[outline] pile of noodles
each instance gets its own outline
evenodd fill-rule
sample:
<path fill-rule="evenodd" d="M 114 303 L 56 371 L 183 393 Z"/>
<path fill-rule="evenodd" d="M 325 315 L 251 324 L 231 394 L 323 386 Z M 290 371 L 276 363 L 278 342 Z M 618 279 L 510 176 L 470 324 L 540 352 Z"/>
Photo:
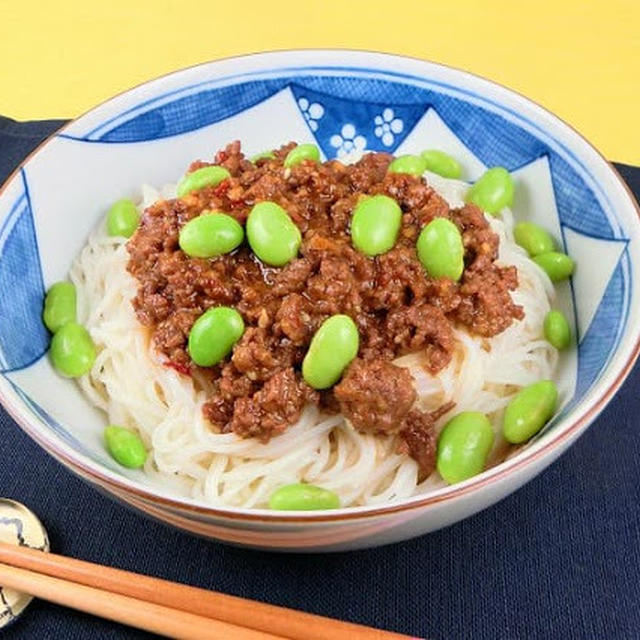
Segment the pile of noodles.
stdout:
<path fill-rule="evenodd" d="M 262 508 L 275 488 L 287 483 L 305 481 L 337 492 L 343 506 L 377 504 L 425 492 L 444 484 L 437 472 L 418 485 L 417 463 L 411 458 L 397 452 L 398 442 L 394 437 L 380 437 L 356 432 L 340 415 L 324 415 L 313 405 L 306 406 L 298 422 L 266 444 L 233 434 L 216 434 L 202 416 L 202 406 L 207 397 L 207 382 L 186 377 L 163 364 L 151 345 L 149 330 L 138 323 L 130 301 L 136 295 L 137 283 L 126 269 L 128 257 L 124 239 L 108 237 L 103 222 L 93 234 L 72 267 L 70 276 L 78 291 L 78 320 L 89 330 L 99 352 L 91 372 L 79 381 L 90 402 L 106 412 L 109 422 L 136 429 L 151 451 L 144 472 L 173 491 L 215 505 Z M 554 293 L 550 280 L 513 241 L 513 216 L 506 210 L 501 217 L 487 217 L 500 239 L 499 264 L 517 267 L 520 286 L 511 296 L 524 309 L 525 318 L 490 340 L 455 330 L 456 348 L 451 364 L 434 377 L 421 366 L 421 354 L 412 354 L 396 360 L 414 375 L 420 409 L 434 409 L 451 400 L 456 407 L 437 423 L 440 429 L 450 415 L 467 409 L 486 413 L 496 430 L 496 441 L 489 464 L 497 464 L 505 455 L 506 445 L 499 435 L 501 415 L 512 396 L 523 386 L 543 378 L 552 378 L 557 362 L 557 352 L 543 337 L 542 322 Z M 427 179 L 452 206 L 461 206 L 466 184 L 428 174 Z M 160 193 L 143 186 L 142 210 L 160 197 L 174 197 L 174 188 L 169 186 Z"/>

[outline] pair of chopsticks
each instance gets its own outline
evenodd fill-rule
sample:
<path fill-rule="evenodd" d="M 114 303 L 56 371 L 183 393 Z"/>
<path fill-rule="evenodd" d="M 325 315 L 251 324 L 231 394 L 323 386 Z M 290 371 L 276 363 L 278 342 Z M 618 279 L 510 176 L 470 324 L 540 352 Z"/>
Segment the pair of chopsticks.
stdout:
<path fill-rule="evenodd" d="M 278 640 L 406 640 L 407 636 L 223 594 L 27 548 L 0 542 L 0 585 L 18 590 L 49 601 L 114 621 L 169 637 L 193 640 Z"/>

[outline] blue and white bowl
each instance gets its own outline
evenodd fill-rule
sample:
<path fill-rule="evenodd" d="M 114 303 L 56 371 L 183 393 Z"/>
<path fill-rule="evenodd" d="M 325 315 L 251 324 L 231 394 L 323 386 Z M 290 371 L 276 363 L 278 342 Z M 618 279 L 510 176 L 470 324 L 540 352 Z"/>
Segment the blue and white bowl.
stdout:
<path fill-rule="evenodd" d="M 309 550 L 358 548 L 405 539 L 455 522 L 501 499 L 545 468 L 585 430 L 620 386 L 638 354 L 640 327 L 639 209 L 614 168 L 576 132 L 547 111 L 514 92 L 464 72 L 413 59 L 353 51 L 289 51 L 248 56 L 204 64 L 154 80 L 109 100 L 60 130 L 27 159 L 0 190 L 0 400 L 30 436 L 75 473 L 149 515 L 212 538 L 264 548 Z M 310 513 L 290 513 L 210 507 L 195 501 L 175 497 L 140 474 L 119 469 L 105 454 L 101 438 L 105 419 L 87 403 L 76 384 L 55 374 L 46 355 L 49 337 L 41 321 L 42 297 L 49 284 L 64 278 L 90 232 L 112 201 L 127 195 L 135 198 L 142 183 L 161 185 L 175 180 L 194 158 L 209 158 L 218 147 L 238 138 L 249 155 L 291 140 L 317 143 L 327 159 L 365 148 L 402 154 L 430 147 L 443 149 L 460 160 L 466 180 L 473 181 L 489 166 L 502 165 L 512 172 L 516 182 L 515 215 L 546 226 L 578 264 L 573 280 L 559 288 L 560 301 L 572 319 L 579 346 L 563 362 L 563 378 L 568 392 L 562 411 L 532 443 L 504 462 L 463 483 L 386 505 Z"/>

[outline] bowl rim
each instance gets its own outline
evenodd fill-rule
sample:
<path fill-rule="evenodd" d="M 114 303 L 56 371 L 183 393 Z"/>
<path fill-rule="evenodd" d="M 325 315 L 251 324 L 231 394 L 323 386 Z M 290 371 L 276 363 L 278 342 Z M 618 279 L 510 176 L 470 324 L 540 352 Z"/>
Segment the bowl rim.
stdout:
<path fill-rule="evenodd" d="M 67 445 L 59 446 L 58 438 L 47 439 L 31 422 L 39 422 L 26 411 L 14 393 L 5 394 L 4 387 L 12 387 L 4 377 L 0 378 L 0 402 L 23 430 L 47 452 L 84 480 L 108 490 L 115 498 L 121 493 L 133 495 L 144 503 L 155 503 L 164 508 L 215 518 L 251 522 L 291 524 L 300 523 L 323 523 L 362 519 L 422 509 L 478 491 L 532 465 L 539 460 L 550 456 L 552 452 L 580 435 L 605 407 L 623 383 L 640 354 L 640 325 L 635 331 L 636 341 L 623 347 L 627 354 L 619 353 L 604 365 L 610 369 L 609 377 L 614 377 L 605 388 L 594 395 L 573 421 L 570 413 L 550 433 L 549 439 L 537 448 L 527 447 L 511 458 L 462 483 L 451 485 L 425 496 L 416 495 L 380 505 L 345 507 L 326 511 L 276 512 L 270 510 L 205 505 L 200 501 L 187 498 L 163 496 L 124 477 L 115 478 L 100 470 L 97 462 L 94 468 L 66 452 Z M 30 152 L 0 186 L 0 197 L 26 164 L 50 142 L 86 115 L 119 97 L 161 80 L 181 73 L 222 63 L 296 53 L 327 55 L 338 53 L 382 57 L 391 62 L 395 59 L 429 64 L 494 86 L 528 103 L 567 129 L 603 161 L 612 175 L 622 188 L 635 211 L 640 225 L 640 206 L 633 193 L 618 171 L 606 157 L 574 127 L 548 109 L 521 93 L 502 84 L 469 71 L 423 58 L 370 50 L 346 48 L 296 48 L 292 49 L 278 49 L 217 58 L 174 70 L 144 81 L 113 95 L 91 107 L 56 130 Z M 605 383 L 604 379 L 596 382 L 596 386 Z M 625 334 L 632 329 L 628 324 Z"/>

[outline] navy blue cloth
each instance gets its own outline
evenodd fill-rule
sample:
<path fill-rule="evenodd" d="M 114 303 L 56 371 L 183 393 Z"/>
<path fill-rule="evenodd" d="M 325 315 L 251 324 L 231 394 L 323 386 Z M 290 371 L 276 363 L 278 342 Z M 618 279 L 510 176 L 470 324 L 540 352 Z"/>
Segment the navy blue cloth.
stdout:
<path fill-rule="evenodd" d="M 0 495 L 24 502 L 41 517 L 51 537 L 52 548 L 58 553 L 315 613 L 435 639 L 590 638 L 640 638 L 640 393 L 640 367 L 636 367 L 619 393 L 595 423 L 563 457 L 525 487 L 492 508 L 444 530 L 403 543 L 377 549 L 326 555 L 289 555 L 243 550 L 196 538 L 154 522 L 115 503 L 72 475 L 30 440 L 1 408 L 0 413 Z M 145 638 L 152 636 L 43 602 L 35 602 L 20 620 L 0 635 L 4 638 L 74 639 Z M 0 118 L 0 182 L 40 140 L 60 125 L 59 121 L 20 124 Z M 640 195 L 640 169 L 616 165 L 636 193 Z"/>

